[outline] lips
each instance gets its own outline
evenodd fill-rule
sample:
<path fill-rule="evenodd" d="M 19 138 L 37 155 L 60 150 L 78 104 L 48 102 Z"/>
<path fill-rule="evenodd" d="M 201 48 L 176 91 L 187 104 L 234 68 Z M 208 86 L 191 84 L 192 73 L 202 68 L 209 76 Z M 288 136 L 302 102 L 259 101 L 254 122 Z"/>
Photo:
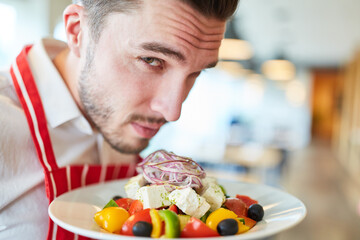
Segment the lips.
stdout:
<path fill-rule="evenodd" d="M 161 126 L 147 126 L 149 125 L 133 122 L 131 124 L 135 131 L 140 137 L 149 139 L 156 135 L 156 134 L 160 129 Z"/>

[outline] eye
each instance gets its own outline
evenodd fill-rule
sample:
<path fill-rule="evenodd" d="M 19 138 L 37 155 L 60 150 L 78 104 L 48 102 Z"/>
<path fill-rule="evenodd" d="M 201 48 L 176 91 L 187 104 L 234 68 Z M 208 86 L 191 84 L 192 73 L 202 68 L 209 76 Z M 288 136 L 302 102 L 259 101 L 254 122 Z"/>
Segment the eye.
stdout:
<path fill-rule="evenodd" d="M 141 60 L 147 64 L 153 67 L 161 67 L 163 63 L 162 60 L 158 59 L 159 58 L 147 57 L 142 57 Z"/>

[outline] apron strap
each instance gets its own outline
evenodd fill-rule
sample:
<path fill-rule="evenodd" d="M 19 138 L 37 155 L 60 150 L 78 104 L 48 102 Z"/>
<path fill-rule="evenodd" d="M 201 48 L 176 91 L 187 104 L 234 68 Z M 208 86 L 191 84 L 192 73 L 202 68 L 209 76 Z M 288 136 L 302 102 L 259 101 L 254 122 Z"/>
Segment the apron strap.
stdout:
<path fill-rule="evenodd" d="M 10 71 L 15 89 L 25 113 L 30 130 L 40 163 L 43 165 L 44 171 L 48 173 L 58 168 L 52 146 L 49 133 L 47 127 L 47 123 L 45 114 L 37 88 L 27 60 L 27 55 L 32 46 L 26 46 L 16 59 L 15 63 L 12 64 Z"/>

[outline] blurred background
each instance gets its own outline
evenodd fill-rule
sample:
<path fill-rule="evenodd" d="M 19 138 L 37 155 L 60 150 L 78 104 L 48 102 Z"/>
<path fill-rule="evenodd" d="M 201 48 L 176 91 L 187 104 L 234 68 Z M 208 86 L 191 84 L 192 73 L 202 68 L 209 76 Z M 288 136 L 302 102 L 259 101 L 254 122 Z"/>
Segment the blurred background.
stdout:
<path fill-rule="evenodd" d="M 166 125 L 152 141 L 149 147 L 143 152 L 143 156 L 160 148 L 191 157 L 202 164 L 212 175 L 275 186 L 292 194 L 303 201 L 307 207 L 308 215 L 300 224 L 271 238 L 276 240 L 299 239 L 360 239 L 360 27 L 360 0 L 241 0 L 237 13 L 227 26 L 226 38 L 221 47 L 219 64 L 215 69 L 207 70 L 201 74 L 183 107 L 182 115 L 178 122 Z M 7 68 L 24 44 L 31 43 L 41 37 L 53 37 L 64 40 L 62 17 L 63 9 L 72 2 L 68 0 L 0 0 L 0 69 Z"/>

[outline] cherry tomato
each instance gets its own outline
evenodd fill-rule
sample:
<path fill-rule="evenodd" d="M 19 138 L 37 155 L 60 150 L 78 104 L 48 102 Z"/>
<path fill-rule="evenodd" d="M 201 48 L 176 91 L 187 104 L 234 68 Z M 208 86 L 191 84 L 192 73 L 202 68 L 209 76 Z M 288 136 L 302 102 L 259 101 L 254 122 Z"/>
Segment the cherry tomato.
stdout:
<path fill-rule="evenodd" d="M 194 217 L 191 217 L 189 221 L 181 232 L 180 237 L 185 238 L 207 237 L 214 237 L 219 236 L 218 232 L 210 228 L 204 223 L 200 220 Z"/>
<path fill-rule="evenodd" d="M 130 236 L 134 236 L 133 231 L 133 227 L 136 222 L 143 221 L 145 222 L 152 223 L 150 215 L 150 209 L 144 209 L 132 215 L 126 220 L 122 226 L 121 230 L 121 234 Z"/>
<path fill-rule="evenodd" d="M 131 204 L 128 211 L 130 215 L 132 215 L 142 210 L 143 210 L 143 205 L 141 201 L 139 200 L 134 200 Z"/>
<path fill-rule="evenodd" d="M 117 199 L 115 202 L 119 205 L 118 206 L 123 208 L 128 211 L 129 211 L 130 206 L 131 204 L 134 200 L 130 198 L 119 198 L 121 199 Z"/>
<path fill-rule="evenodd" d="M 248 196 L 244 195 L 240 195 L 238 193 L 235 197 L 242 200 L 245 204 L 248 209 L 252 204 L 257 204 L 258 202 L 258 201 L 253 199 Z"/>
<path fill-rule="evenodd" d="M 241 199 L 235 198 L 229 198 L 225 201 L 224 205 L 230 210 L 236 213 L 236 215 L 241 216 L 246 216 L 247 218 L 247 209 L 246 205 Z"/>
<path fill-rule="evenodd" d="M 169 205 L 171 206 L 167 209 L 174 212 L 177 214 L 178 214 L 178 207 L 176 205 L 172 204 L 173 205 Z"/>
<path fill-rule="evenodd" d="M 239 217 L 244 219 L 245 221 L 245 225 L 249 227 L 250 228 L 252 228 L 257 222 L 254 220 L 248 217 L 243 216 L 239 216 Z"/>

